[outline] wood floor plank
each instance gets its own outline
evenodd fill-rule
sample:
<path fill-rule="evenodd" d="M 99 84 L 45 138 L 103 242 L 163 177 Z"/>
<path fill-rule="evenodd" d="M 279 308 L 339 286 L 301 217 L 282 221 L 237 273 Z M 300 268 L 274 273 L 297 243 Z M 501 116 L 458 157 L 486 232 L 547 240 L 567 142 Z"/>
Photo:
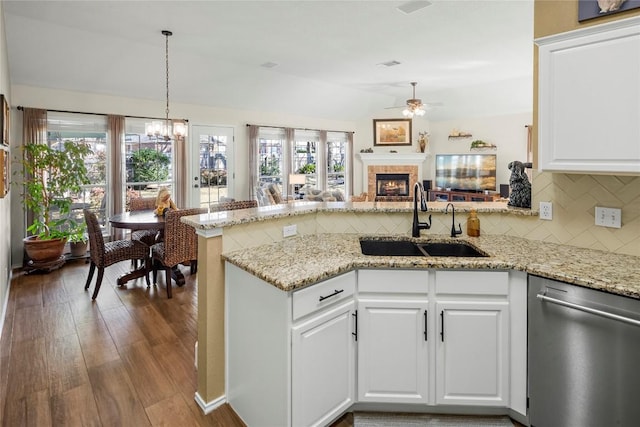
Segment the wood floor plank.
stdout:
<path fill-rule="evenodd" d="M 70 305 L 66 302 L 61 304 L 45 305 L 43 308 L 43 317 L 44 337 L 57 337 L 76 333 L 75 325 Z"/>
<path fill-rule="evenodd" d="M 42 280 L 40 275 L 20 275 L 15 286 L 11 286 L 16 290 L 16 308 L 31 306 L 42 306 L 42 295 L 41 288 Z"/>
<path fill-rule="evenodd" d="M 14 325 L 12 335 L 12 341 L 15 342 L 25 340 L 30 340 L 42 337 L 45 335 L 43 315 L 43 309 L 41 305 L 30 305 L 16 308 L 14 315 Z"/>
<path fill-rule="evenodd" d="M 61 280 L 55 280 L 49 281 L 42 286 L 42 292 L 43 302 L 44 306 L 63 303 L 67 302 L 69 297 L 67 293 L 64 285 L 64 281 L 60 279 Z"/>
<path fill-rule="evenodd" d="M 96 302 L 92 301 L 88 292 L 84 292 L 79 294 L 70 294 L 68 303 L 69 305 L 76 325 L 88 322 L 93 322 L 97 319 L 102 320 L 102 316 L 100 312 L 100 308 Z"/>
<path fill-rule="evenodd" d="M 49 378 L 49 389 L 52 395 L 60 394 L 84 384 L 88 383 L 88 375 L 79 340 L 76 334 L 72 334 L 47 339 L 47 358 Z"/>
<path fill-rule="evenodd" d="M 88 369 L 120 358 L 116 345 L 103 320 L 99 318 L 92 322 L 79 324 L 76 329 L 84 357 L 85 363 Z"/>
<path fill-rule="evenodd" d="M 200 424 L 193 415 L 181 394 L 178 393 L 145 409 L 152 424 L 155 427 L 192 426 L 196 426 Z"/>
<path fill-rule="evenodd" d="M 173 395 L 178 391 L 174 386 L 167 373 L 166 369 L 157 362 L 151 349 L 146 341 L 140 341 L 125 349 L 120 351 L 121 357 L 134 386 L 140 400 L 145 408 L 152 405 Z"/>
<path fill-rule="evenodd" d="M 19 375 L 9 375 L 7 390 L 7 395 L 12 398 L 19 398 L 24 397 L 38 390 L 47 389 L 48 385 L 48 379 L 45 338 L 36 338 L 38 339 L 23 340 L 12 343 L 12 350 L 9 363 L 10 373 L 19 373 Z"/>
<path fill-rule="evenodd" d="M 193 398 L 197 388 L 197 373 L 194 364 L 194 352 L 186 348 L 178 341 L 174 342 L 167 342 L 156 345 L 152 347 L 153 354 L 185 397 L 186 398 Z"/>
<path fill-rule="evenodd" d="M 143 306 L 132 308 L 131 311 L 146 339 L 151 346 L 165 342 L 172 342 L 178 339 L 178 338 L 174 331 L 156 309 L 149 304 Z"/>
<path fill-rule="evenodd" d="M 28 395 L 20 397 L 10 397 L 6 404 L 3 422 L 3 426 L 11 427 L 18 426 L 52 426 L 50 414 L 49 394 L 47 389 L 42 389 L 29 393 Z"/>
<path fill-rule="evenodd" d="M 105 311 L 101 311 L 105 323 L 118 349 L 122 349 L 146 338 L 138 326 L 136 320 L 123 305 L 119 307 L 111 308 Z"/>
<path fill-rule="evenodd" d="M 102 425 L 91 386 L 87 383 L 68 390 L 63 393 L 52 396 L 51 401 L 51 405 L 53 426 L 68 426 L 99 427 Z"/>
<path fill-rule="evenodd" d="M 89 368 L 88 373 L 101 421 L 103 426 L 146 426 L 150 425 L 149 421 L 132 384 L 122 361 L 118 360 Z"/>

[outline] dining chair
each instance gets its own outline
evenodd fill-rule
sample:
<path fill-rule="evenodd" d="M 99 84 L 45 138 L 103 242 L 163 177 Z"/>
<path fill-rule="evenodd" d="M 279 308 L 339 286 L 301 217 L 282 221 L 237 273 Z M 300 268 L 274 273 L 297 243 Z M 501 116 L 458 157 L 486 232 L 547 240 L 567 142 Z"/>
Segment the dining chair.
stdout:
<path fill-rule="evenodd" d="M 150 210 L 155 209 L 156 201 L 156 197 L 138 197 L 129 199 L 129 211 Z M 155 244 L 158 238 L 158 230 L 131 230 L 131 239 L 139 241 L 148 245 L 149 247 Z"/>
<path fill-rule="evenodd" d="M 94 291 L 92 297 L 95 300 L 99 292 L 102 281 L 105 268 L 120 261 L 131 260 L 143 260 L 144 264 L 146 282 L 148 287 L 150 287 L 149 272 L 149 247 L 142 242 L 131 240 L 117 240 L 105 242 L 98 220 L 94 212 L 84 208 L 83 211 L 89 238 L 91 263 L 88 277 L 85 286 L 86 291 L 89 287 L 96 268 L 98 268 L 98 274 Z"/>
<path fill-rule="evenodd" d="M 191 226 L 181 222 L 181 218 L 185 216 L 201 214 L 206 212 L 206 208 L 190 208 L 192 209 L 171 210 L 166 212 L 165 223 L 164 238 L 162 242 L 157 243 L 151 246 L 151 254 L 153 266 L 153 282 L 157 285 L 157 271 L 161 265 L 166 272 L 166 279 L 167 297 L 172 299 L 172 270 L 180 264 L 189 263 L 191 269 L 190 273 L 193 274 L 197 271 L 197 247 L 198 241 L 195 229 Z"/>

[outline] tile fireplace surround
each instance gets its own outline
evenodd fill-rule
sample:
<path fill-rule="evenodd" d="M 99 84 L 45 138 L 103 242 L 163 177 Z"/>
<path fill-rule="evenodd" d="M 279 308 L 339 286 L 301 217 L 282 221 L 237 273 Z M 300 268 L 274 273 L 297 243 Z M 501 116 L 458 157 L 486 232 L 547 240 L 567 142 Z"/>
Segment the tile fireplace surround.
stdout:
<path fill-rule="evenodd" d="M 376 174 L 382 173 L 389 174 L 399 174 L 408 173 L 409 177 L 410 189 L 419 180 L 425 179 L 423 172 L 423 164 L 427 157 L 427 153 L 386 153 L 382 154 L 374 153 L 359 153 L 359 156 L 363 163 L 363 182 L 370 197 L 375 197 L 376 191 Z"/>

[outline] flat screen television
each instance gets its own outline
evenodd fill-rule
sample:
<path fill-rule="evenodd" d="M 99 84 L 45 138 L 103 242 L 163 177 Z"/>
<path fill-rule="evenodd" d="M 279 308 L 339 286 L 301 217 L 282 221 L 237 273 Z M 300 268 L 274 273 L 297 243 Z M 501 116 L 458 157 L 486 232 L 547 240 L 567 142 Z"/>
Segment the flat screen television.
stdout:
<path fill-rule="evenodd" d="M 436 173 L 435 186 L 445 189 L 480 192 L 487 190 L 492 191 L 496 191 L 496 154 L 444 154 L 442 155 L 436 155 Z"/>

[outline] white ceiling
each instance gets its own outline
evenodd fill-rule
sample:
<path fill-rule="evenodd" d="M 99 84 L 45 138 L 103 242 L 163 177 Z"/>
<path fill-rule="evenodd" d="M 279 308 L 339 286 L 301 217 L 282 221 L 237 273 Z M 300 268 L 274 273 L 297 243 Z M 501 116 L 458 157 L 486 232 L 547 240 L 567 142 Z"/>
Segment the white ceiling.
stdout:
<path fill-rule="evenodd" d="M 429 6 L 407 15 L 395 9 L 408 1 L 266 1 L 167 1 L 108 1 L 86 0 L 64 1 L 3 0 L 11 81 L 15 84 L 140 98 L 163 100 L 165 95 L 164 40 L 160 30 L 169 29 L 175 34 L 169 38 L 170 84 L 171 102 L 250 110 L 268 110 L 316 117 L 355 120 L 381 113 L 385 107 L 401 105 L 412 95 L 410 81 L 418 81 L 416 96 L 426 102 L 444 103 L 427 112 L 431 120 L 532 111 L 533 0 L 431 0 Z M 401 116 L 401 109 L 387 110 L 387 117 Z M 387 68 L 380 63 L 395 60 L 401 64 Z M 279 64 L 273 68 L 260 67 L 266 61 Z"/>

